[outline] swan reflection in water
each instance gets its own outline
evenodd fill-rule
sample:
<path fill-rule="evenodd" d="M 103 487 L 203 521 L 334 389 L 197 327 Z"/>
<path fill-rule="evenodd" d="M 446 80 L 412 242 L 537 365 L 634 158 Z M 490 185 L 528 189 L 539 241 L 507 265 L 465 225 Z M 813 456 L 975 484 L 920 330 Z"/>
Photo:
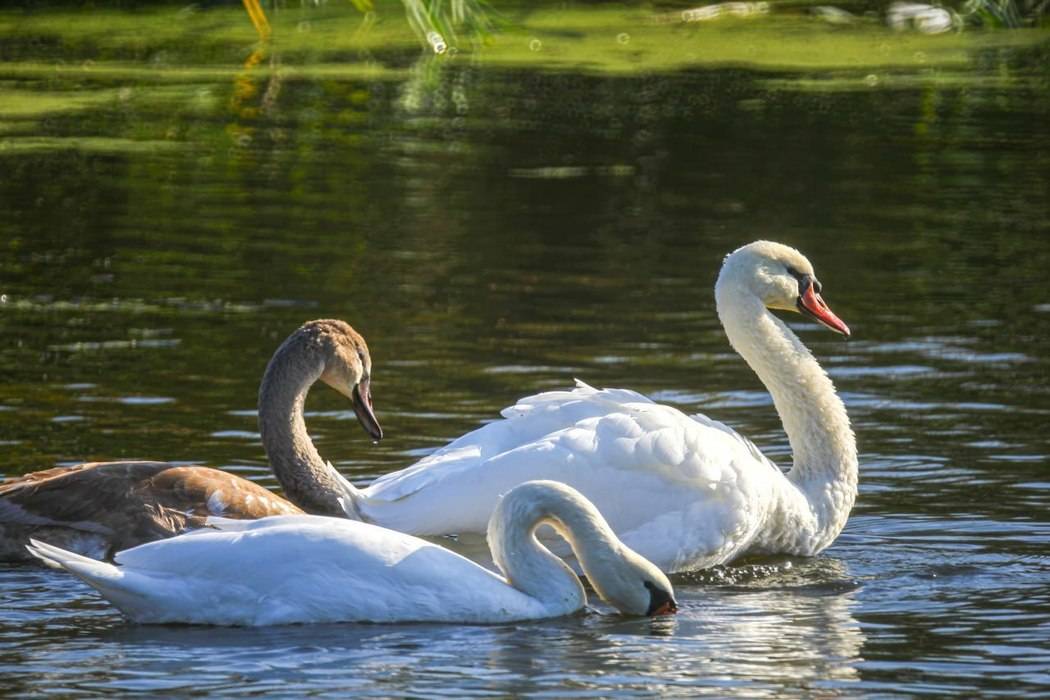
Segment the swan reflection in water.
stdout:
<path fill-rule="evenodd" d="M 511 667 L 515 657 L 528 659 L 534 675 L 545 684 L 578 683 L 587 688 L 618 689 L 689 689 L 689 693 L 712 692 L 715 696 L 734 693 L 778 695 L 782 689 L 827 685 L 829 694 L 836 694 L 835 686 L 860 681 L 858 667 L 865 636 L 853 613 L 858 588 L 841 560 L 827 558 L 781 561 L 776 564 L 728 567 L 693 575 L 672 577 L 680 605 L 676 618 L 630 621 L 594 616 L 577 627 L 561 629 L 562 634 L 524 640 L 492 650 L 489 666 L 494 669 Z"/>
<path fill-rule="evenodd" d="M 794 562 L 791 568 L 760 577 L 748 583 L 720 588 L 685 587 L 687 613 L 676 626 L 675 643 L 683 650 L 678 660 L 694 659 L 693 672 L 708 681 L 747 678 L 749 686 L 796 687 L 810 683 L 847 683 L 860 680 L 858 668 L 866 635 L 853 615 L 859 585 L 851 579 L 844 563 L 836 559 L 822 558 L 817 560 Z M 695 667 L 695 660 L 702 654 L 707 660 L 702 669 Z"/>

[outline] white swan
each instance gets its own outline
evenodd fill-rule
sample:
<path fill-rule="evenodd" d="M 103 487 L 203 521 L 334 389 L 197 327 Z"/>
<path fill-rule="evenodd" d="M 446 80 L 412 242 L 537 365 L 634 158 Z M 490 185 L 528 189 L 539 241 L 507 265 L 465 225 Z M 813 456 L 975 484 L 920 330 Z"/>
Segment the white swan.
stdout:
<path fill-rule="evenodd" d="M 276 350 L 264 374 L 259 395 L 259 424 L 264 447 L 272 468 L 292 503 L 252 482 L 220 470 L 160 462 L 125 461 L 80 464 L 70 468 L 49 469 L 0 483 L 0 561 L 31 559 L 24 548 L 30 537 L 46 540 L 96 558 L 104 558 L 119 550 L 202 526 L 206 517 L 252 518 L 306 512 L 342 516 L 341 500 L 347 498 L 344 481 L 330 464 L 321 459 L 307 433 L 302 412 L 308 390 L 319 379 L 350 398 L 361 425 L 376 440 L 383 436 L 373 411 L 370 390 L 371 363 L 364 339 L 349 325 L 340 320 L 315 320 L 302 325 Z"/>
<path fill-rule="evenodd" d="M 66 569 L 99 591 L 128 617 L 137 622 L 251 625 L 346 621 L 495 623 L 560 616 L 577 611 L 587 603 L 584 588 L 569 567 L 537 542 L 533 532 L 542 523 L 551 523 L 569 542 L 598 594 L 627 614 L 666 614 L 677 610 L 670 582 L 657 568 L 619 542 L 598 511 L 575 490 L 555 482 L 532 482 L 515 487 L 498 503 L 487 529 L 492 556 L 506 577 L 501 577 L 446 549 L 412 536 L 356 521 L 313 516 L 277 516 L 255 521 L 218 520 L 218 530 L 203 529 L 117 553 L 114 566 L 34 540 L 27 549 L 45 562 Z"/>
<path fill-rule="evenodd" d="M 504 418 L 459 438 L 413 466 L 385 476 L 359 491 L 348 485 L 351 516 L 417 535 L 481 533 L 499 494 L 528 479 L 556 479 L 575 487 L 596 505 L 623 541 L 668 573 L 721 564 L 746 553 L 816 554 L 829 545 L 843 528 L 856 497 L 858 456 L 846 411 L 829 378 L 795 334 L 768 309 L 797 311 L 848 337 L 850 329 L 825 305 L 811 263 L 794 248 L 761 240 L 738 249 L 726 258 L 715 287 L 718 313 L 730 341 L 769 389 L 793 450 L 794 466 L 786 475 L 737 432 L 705 416 L 689 416 L 628 390 L 596 390 L 582 383 L 573 391 L 544 393 L 523 399 L 503 412 Z"/>

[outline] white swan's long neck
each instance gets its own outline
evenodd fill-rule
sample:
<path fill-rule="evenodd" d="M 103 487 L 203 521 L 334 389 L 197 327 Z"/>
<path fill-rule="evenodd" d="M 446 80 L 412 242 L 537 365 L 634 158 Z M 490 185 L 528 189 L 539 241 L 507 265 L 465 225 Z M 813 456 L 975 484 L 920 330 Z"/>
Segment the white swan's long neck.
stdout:
<path fill-rule="evenodd" d="M 489 523 L 488 540 L 494 561 L 514 587 L 538 601 L 553 614 L 566 614 L 581 608 L 587 601 L 581 582 L 569 567 L 536 539 L 535 532 L 541 524 L 550 524 L 569 542 L 584 571 L 593 582 L 601 581 L 610 560 L 617 556 L 619 541 L 590 504 L 579 500 L 562 489 L 549 488 L 537 483 L 517 487 L 500 501 Z"/>
<path fill-rule="evenodd" d="M 829 378 L 811 353 L 788 327 L 765 308 L 764 304 L 743 285 L 720 277 L 715 289 L 718 313 L 732 346 L 747 362 L 770 392 L 793 451 L 793 466 L 786 478 L 804 496 L 804 503 L 786 493 L 780 502 L 780 517 L 790 521 L 777 536 L 782 541 L 792 531 L 797 533 L 799 554 L 819 551 L 838 535 L 845 523 L 856 497 L 858 461 L 855 440 L 844 405 Z M 805 525 L 816 517 L 812 527 Z"/>
<path fill-rule="evenodd" d="M 344 517 L 344 511 L 337 499 L 344 491 L 320 456 L 306 430 L 303 412 L 307 394 L 313 383 L 319 379 L 324 369 L 323 360 L 295 343 L 293 336 L 278 349 L 267 368 L 260 387 L 258 413 L 261 438 L 272 469 L 280 482 L 289 500 L 309 513 Z"/>

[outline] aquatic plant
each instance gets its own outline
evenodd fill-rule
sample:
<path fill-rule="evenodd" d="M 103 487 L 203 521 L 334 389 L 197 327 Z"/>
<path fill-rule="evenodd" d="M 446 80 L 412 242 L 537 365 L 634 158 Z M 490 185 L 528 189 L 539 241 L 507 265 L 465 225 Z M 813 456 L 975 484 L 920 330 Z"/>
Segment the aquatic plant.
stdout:
<path fill-rule="evenodd" d="M 490 15 L 492 11 L 487 0 L 401 0 L 410 27 L 425 45 L 436 54 L 445 53 L 459 41 L 459 29 L 473 41 L 482 40 L 495 30 L 495 24 Z M 272 31 L 265 11 L 258 0 L 242 0 L 251 21 L 261 39 L 265 41 L 270 38 Z M 365 17 L 367 25 L 374 19 L 375 6 L 372 0 L 348 0 Z"/>

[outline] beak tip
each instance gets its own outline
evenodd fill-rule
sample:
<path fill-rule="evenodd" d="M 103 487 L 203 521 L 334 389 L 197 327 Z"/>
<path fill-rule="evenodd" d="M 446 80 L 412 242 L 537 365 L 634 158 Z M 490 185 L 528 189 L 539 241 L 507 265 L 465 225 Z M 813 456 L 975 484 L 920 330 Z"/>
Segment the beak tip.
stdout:
<path fill-rule="evenodd" d="M 851 335 L 850 329 L 841 319 L 836 316 L 819 295 L 810 285 L 799 297 L 796 303 L 796 309 L 801 313 L 817 321 L 827 328 L 849 339 Z"/>
<path fill-rule="evenodd" d="M 365 431 L 373 440 L 377 442 L 383 438 L 383 431 L 374 413 L 371 403 L 371 398 L 366 388 L 363 393 L 359 387 L 354 387 L 351 392 L 351 396 L 354 412 L 360 424 Z"/>
<path fill-rule="evenodd" d="M 650 611 L 648 614 L 653 617 L 658 617 L 676 614 L 678 610 L 677 602 L 672 599 L 665 602 L 655 609 Z"/>

